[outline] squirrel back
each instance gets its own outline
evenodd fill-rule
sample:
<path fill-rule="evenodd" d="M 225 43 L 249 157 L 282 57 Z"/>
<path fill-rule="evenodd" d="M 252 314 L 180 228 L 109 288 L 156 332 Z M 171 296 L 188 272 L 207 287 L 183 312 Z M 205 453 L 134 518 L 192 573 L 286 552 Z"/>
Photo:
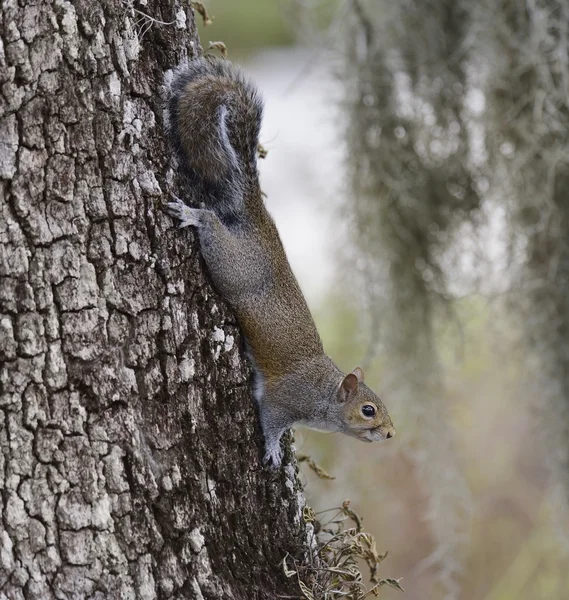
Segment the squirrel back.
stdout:
<path fill-rule="evenodd" d="M 198 202 L 215 211 L 224 223 L 242 217 L 245 200 L 258 197 L 257 151 L 263 108 L 262 102 L 255 88 L 238 68 L 225 61 L 200 58 L 184 64 L 175 70 L 168 100 L 169 127 L 181 171 L 194 191 Z"/>

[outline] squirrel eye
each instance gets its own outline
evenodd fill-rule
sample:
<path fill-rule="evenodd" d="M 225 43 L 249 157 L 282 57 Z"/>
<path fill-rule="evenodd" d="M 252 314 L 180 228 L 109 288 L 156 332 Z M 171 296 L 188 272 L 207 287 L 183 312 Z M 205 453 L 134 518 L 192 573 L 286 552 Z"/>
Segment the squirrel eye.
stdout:
<path fill-rule="evenodd" d="M 369 418 L 374 417 L 376 413 L 376 409 L 375 406 L 369 404 L 365 404 L 367 405 L 362 406 L 361 411 L 363 416 Z"/>

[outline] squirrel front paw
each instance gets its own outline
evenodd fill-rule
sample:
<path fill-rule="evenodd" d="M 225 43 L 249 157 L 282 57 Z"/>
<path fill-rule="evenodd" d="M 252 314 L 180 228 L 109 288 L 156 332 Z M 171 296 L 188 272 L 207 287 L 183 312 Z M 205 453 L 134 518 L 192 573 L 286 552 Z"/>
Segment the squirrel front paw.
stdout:
<path fill-rule="evenodd" d="M 283 452 L 281 448 L 280 444 L 277 440 L 277 443 L 266 447 L 266 451 L 263 459 L 263 463 L 267 466 L 274 469 L 278 468 L 282 462 Z"/>
<path fill-rule="evenodd" d="M 179 221 L 179 228 L 184 228 L 190 226 L 198 226 L 200 223 L 200 210 L 191 208 L 184 203 L 180 198 L 173 196 L 174 201 L 167 203 L 167 211 L 171 216 Z"/>

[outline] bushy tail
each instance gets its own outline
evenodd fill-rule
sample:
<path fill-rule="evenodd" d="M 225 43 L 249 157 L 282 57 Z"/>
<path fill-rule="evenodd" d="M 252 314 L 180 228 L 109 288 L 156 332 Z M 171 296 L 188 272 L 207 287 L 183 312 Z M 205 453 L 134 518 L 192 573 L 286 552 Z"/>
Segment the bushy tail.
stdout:
<path fill-rule="evenodd" d="M 188 179 L 196 200 L 210 206 L 222 217 L 237 216 L 242 209 L 244 197 L 252 186 L 257 185 L 257 147 L 262 114 L 262 102 L 254 86 L 248 81 L 240 70 L 227 61 L 201 58 L 188 62 L 174 71 L 168 98 L 169 127 L 182 172 Z"/>

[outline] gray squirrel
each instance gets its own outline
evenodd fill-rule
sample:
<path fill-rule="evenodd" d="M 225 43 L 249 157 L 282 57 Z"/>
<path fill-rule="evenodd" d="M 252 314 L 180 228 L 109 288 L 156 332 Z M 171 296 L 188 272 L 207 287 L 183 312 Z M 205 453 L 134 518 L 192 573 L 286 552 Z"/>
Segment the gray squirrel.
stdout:
<path fill-rule="evenodd" d="M 177 156 L 184 190 L 194 209 L 178 198 L 168 204 L 168 212 L 178 221 L 181 228 L 192 226 L 196 228 L 203 257 L 215 288 L 232 309 L 245 336 L 255 375 L 254 391 L 265 441 L 264 462 L 277 468 L 283 459 L 279 439 L 286 430 L 296 424 L 329 431 L 337 431 L 370 442 L 394 437 L 395 431 L 383 401 L 365 385 L 363 371 L 359 367 L 344 375 L 326 354 L 307 304 L 289 264 L 274 222 L 265 207 L 257 170 L 257 151 L 263 106 L 257 91 L 240 70 L 225 60 L 198 58 L 178 67 L 173 74 L 167 104 L 167 126 Z"/>

